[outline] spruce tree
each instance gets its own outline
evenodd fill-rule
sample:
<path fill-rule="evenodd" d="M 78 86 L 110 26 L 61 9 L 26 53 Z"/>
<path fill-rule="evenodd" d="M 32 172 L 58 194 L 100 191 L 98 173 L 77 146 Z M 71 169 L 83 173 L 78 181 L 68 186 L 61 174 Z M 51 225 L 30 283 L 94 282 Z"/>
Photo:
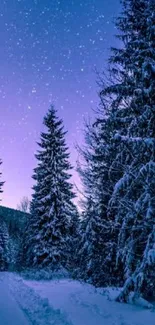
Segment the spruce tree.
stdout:
<path fill-rule="evenodd" d="M 81 279 L 87 281 L 94 283 L 93 282 L 93 275 L 94 275 L 93 271 L 93 266 L 91 265 L 92 257 L 92 253 L 89 248 L 90 246 L 92 247 L 93 245 L 92 240 L 93 242 L 92 234 L 92 230 L 90 225 L 91 225 L 94 214 L 93 213 L 93 209 L 92 200 L 90 196 L 85 204 L 85 209 L 82 213 L 82 216 L 79 229 L 79 233 L 78 254 L 78 259 L 77 268 L 75 272 L 76 276 Z"/>
<path fill-rule="evenodd" d="M 86 134 L 85 136 L 86 144 L 84 148 L 80 150 L 82 157 L 82 163 L 78 169 L 81 177 L 84 190 L 84 196 L 85 198 L 83 204 L 84 210 L 82 219 L 80 235 L 81 237 L 79 251 L 79 265 L 81 265 L 81 269 L 79 269 L 79 276 L 92 283 L 97 286 L 102 286 L 110 283 L 114 280 L 116 285 L 116 278 L 113 274 L 112 270 L 114 271 L 110 254 L 114 249 L 111 243 L 111 238 L 113 235 L 111 232 L 111 220 L 107 218 L 107 208 L 112 189 L 112 179 L 109 178 L 108 172 L 112 162 L 112 155 L 113 157 L 112 147 L 109 141 L 110 137 L 110 130 L 108 122 L 107 124 L 108 113 L 106 114 L 98 115 L 95 123 L 86 126 Z"/>
<path fill-rule="evenodd" d="M 155 185 L 154 183 L 155 175 L 155 97 L 154 93 L 155 83 L 155 2 L 146 0 L 123 0 L 123 14 L 117 21 L 117 26 L 120 31 L 119 37 L 122 41 L 124 46 L 120 49 L 113 49 L 112 55 L 110 61 L 111 64 L 110 73 L 112 77 L 118 81 L 104 88 L 101 93 L 101 98 L 108 94 L 113 99 L 111 104 L 109 121 L 113 121 L 114 136 L 112 136 L 111 141 L 114 146 L 115 155 L 113 163 L 113 167 L 120 169 L 119 176 L 114 188 L 108 207 L 108 217 L 114 216 L 115 220 L 113 224 L 113 228 L 116 233 L 117 246 L 116 259 L 116 266 L 118 270 L 123 267 L 123 272 L 124 280 L 127 279 L 123 292 L 118 299 L 122 300 L 126 300 L 130 290 L 135 291 L 135 296 L 139 293 L 144 291 L 150 294 L 155 286 L 155 278 L 152 271 L 154 263 L 154 258 L 149 259 L 150 253 L 153 257 L 154 245 L 154 228 L 155 200 L 154 194 Z"/>
<path fill-rule="evenodd" d="M 36 267 L 44 267 L 49 266 L 52 268 L 66 267 L 68 262 L 69 256 L 70 230 L 70 224 L 73 211 L 73 205 L 72 200 L 74 196 L 72 185 L 69 181 L 71 176 L 70 171 L 71 167 L 69 161 L 68 149 L 65 142 L 65 134 L 62 122 L 56 115 L 56 110 L 52 106 L 43 120 L 46 131 L 41 133 L 41 139 L 38 144 L 40 148 L 36 155 L 38 161 L 38 165 L 34 170 L 33 178 L 36 182 L 33 188 L 34 192 L 31 207 L 31 218 L 27 230 L 27 237 L 29 237 L 29 242 L 28 247 L 24 247 L 27 252 L 26 260 L 27 265 L 32 265 Z"/>
<path fill-rule="evenodd" d="M 8 270 L 9 265 L 10 261 L 9 246 L 9 236 L 7 226 L 3 219 L 3 217 L 0 217 L 0 271 L 4 271 Z"/>
<path fill-rule="evenodd" d="M 155 207 L 154 203 L 155 155 L 155 114 L 154 78 L 155 54 L 155 2 L 146 0 L 123 0 L 123 13 L 117 20 L 117 26 L 120 32 L 119 37 L 124 45 L 118 49 L 113 48 L 110 59 L 109 80 L 105 80 L 100 94 L 102 117 L 97 117 L 97 136 L 98 140 L 92 143 L 92 133 L 89 132 L 89 143 L 87 142 L 88 151 L 84 150 L 84 156 L 87 166 L 82 171 L 83 182 L 86 187 L 86 195 L 91 192 L 93 196 L 93 206 L 92 221 L 96 214 L 99 219 L 104 230 L 102 233 L 105 243 L 101 251 L 104 257 L 104 272 L 99 272 L 102 277 L 107 272 L 109 276 L 109 284 L 113 283 L 121 285 L 127 279 L 123 291 L 118 299 L 125 300 L 132 289 L 136 294 L 142 292 L 152 294 L 155 287 L 155 282 L 153 270 L 154 264 L 154 219 Z M 94 268 L 93 277 L 97 274 Z M 82 246 L 85 248 L 86 238 Z M 88 231 L 92 234 L 91 226 Z"/>
<path fill-rule="evenodd" d="M 73 276 L 74 276 L 76 268 L 77 268 L 78 264 L 78 252 L 79 236 L 80 218 L 78 210 L 74 204 L 70 207 L 70 213 L 69 211 L 70 217 L 69 227 L 68 248 L 68 259 L 66 265 L 67 270 L 70 271 Z"/>

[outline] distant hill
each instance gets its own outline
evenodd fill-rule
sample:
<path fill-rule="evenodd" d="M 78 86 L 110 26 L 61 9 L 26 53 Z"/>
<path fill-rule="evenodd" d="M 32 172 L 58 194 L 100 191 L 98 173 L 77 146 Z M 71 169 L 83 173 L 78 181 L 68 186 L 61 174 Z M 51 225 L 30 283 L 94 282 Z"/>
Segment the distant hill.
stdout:
<path fill-rule="evenodd" d="M 0 206 L 0 217 L 5 221 L 8 226 L 12 225 L 13 226 L 19 227 L 19 229 L 23 228 L 23 227 L 26 223 L 26 222 L 30 216 L 30 214 L 26 213 L 10 208 L 2 206 Z"/>

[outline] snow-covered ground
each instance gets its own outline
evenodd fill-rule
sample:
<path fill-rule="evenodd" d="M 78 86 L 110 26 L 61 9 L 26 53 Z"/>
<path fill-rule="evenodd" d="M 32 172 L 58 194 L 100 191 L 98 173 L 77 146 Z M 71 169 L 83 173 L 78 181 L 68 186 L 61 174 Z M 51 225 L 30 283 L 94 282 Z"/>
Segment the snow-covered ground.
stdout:
<path fill-rule="evenodd" d="M 8 276 L 6 273 L 0 273 L 0 324 L 3 325 L 12 325 L 10 324 L 19 325 L 27 325 L 29 324 L 24 314 L 17 303 L 10 291 L 10 284 Z"/>
<path fill-rule="evenodd" d="M 67 325 L 155 325 L 155 312 L 132 305 L 120 304 L 109 300 L 103 290 L 97 290 L 91 286 L 73 280 L 65 279 L 46 281 L 35 281 L 25 280 L 11 273 L 0 273 L 0 325 Z"/>

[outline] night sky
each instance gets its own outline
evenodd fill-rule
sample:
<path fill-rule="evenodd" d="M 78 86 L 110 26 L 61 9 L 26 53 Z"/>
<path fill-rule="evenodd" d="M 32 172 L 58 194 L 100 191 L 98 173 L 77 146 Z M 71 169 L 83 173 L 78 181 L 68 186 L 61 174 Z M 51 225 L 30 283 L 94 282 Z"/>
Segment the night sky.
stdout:
<path fill-rule="evenodd" d="M 3 161 L 2 172 L 5 183 L 2 205 L 15 208 L 24 195 L 31 197 L 33 182 L 31 178 L 36 162 L 34 155 L 37 148 L 36 141 L 39 140 L 43 118 L 49 107 L 50 103 L 54 103 L 61 118 L 63 118 L 65 127 L 68 131 L 67 140 L 71 155 L 71 161 L 74 166 L 78 155 L 74 147 L 76 142 L 82 143 L 83 137 L 82 129 L 84 117 L 93 115 L 92 110 L 97 107 L 99 100 L 97 94 L 96 76 L 95 69 L 101 72 L 106 69 L 107 61 L 110 47 L 118 42 L 114 37 L 116 31 L 113 21 L 113 17 L 117 16 L 120 11 L 119 0 L 5 0 L 0 0 L 0 7 L 0 118 L 0 124 L 1 144 L 0 157 Z M 74 172 L 73 181 L 77 183 L 77 177 Z"/>

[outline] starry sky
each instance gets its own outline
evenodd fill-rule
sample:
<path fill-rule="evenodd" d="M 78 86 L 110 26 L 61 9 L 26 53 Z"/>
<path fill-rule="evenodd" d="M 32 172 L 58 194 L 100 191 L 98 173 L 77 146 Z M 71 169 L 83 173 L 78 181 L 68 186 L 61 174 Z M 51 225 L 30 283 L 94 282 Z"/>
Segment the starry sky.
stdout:
<path fill-rule="evenodd" d="M 93 110 L 97 107 L 99 100 L 97 95 L 98 89 L 96 83 L 97 78 L 95 70 L 102 71 L 106 69 L 110 46 L 117 45 L 118 40 L 114 36 L 116 30 L 112 20 L 120 11 L 119 0 L 11 0 L 0 0 L 0 7 L 0 114 L 0 132 L 1 136 L 0 157 L 3 161 L 2 171 L 5 182 L 2 205 L 15 208 L 23 196 L 31 197 L 33 181 L 31 177 L 36 161 L 34 157 L 37 147 L 36 142 L 39 138 L 42 127 L 43 118 L 52 102 L 56 106 L 60 117 L 63 118 L 65 127 L 68 131 L 67 141 L 71 154 L 71 163 L 75 166 L 78 154 L 75 148 L 76 141 L 81 144 L 83 140 L 83 119 L 93 115 Z M 77 173 L 73 171 L 73 182 L 78 183 Z"/>

